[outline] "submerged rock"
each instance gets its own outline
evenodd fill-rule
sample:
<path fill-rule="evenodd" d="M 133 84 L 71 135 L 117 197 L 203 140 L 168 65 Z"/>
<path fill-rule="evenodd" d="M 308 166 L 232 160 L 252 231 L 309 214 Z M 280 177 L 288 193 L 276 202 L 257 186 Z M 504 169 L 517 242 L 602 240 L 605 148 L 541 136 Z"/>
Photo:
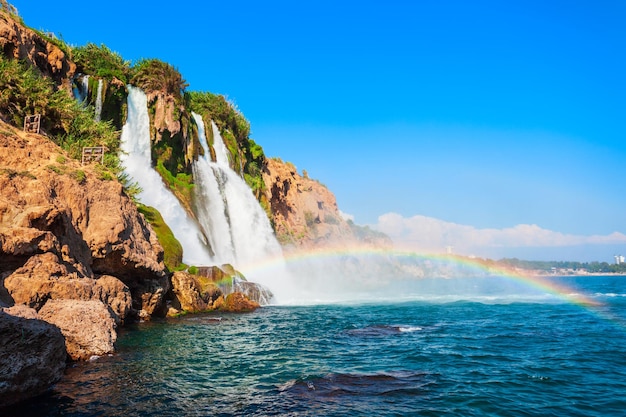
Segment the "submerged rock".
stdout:
<path fill-rule="evenodd" d="M 60 328 L 65 340 L 67 354 L 74 360 L 87 360 L 96 355 L 100 356 L 114 352 L 114 344 L 117 338 L 117 334 L 115 330 L 115 321 L 111 312 L 101 301 L 57 300 L 49 300 L 39 312 L 39 316 L 44 320 Z"/>
<path fill-rule="evenodd" d="M 0 407 L 11 405 L 43 393 L 62 377 L 66 362 L 66 354 L 64 337 L 58 327 L 41 320 L 28 319 L 11 315 L 0 310 L 0 366 Z M 25 312 L 19 307 L 21 313 Z"/>

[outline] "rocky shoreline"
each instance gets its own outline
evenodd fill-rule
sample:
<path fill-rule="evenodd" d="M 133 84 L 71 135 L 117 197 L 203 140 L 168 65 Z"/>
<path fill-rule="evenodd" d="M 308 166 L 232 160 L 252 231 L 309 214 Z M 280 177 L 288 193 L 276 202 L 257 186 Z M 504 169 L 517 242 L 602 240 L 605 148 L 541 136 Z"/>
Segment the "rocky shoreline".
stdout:
<path fill-rule="evenodd" d="M 98 145 L 114 160 L 118 150 L 105 132 L 117 137 L 126 114 L 126 85 L 132 84 L 131 73 L 145 85 L 153 113 L 150 121 L 154 163 L 166 183 L 193 218 L 191 199 L 191 163 L 200 153 L 197 130 L 191 119 L 191 109 L 184 107 L 181 92 L 185 84 L 180 74 L 167 64 L 152 59 L 132 69 L 117 55 L 95 45 L 73 49 L 59 40 L 28 28 L 5 1 L 0 7 L 0 56 L 5 64 L 14 63 L 12 72 L 4 77 L 0 97 L 0 331 L 0 408 L 40 394 L 61 378 L 66 361 L 77 361 L 114 352 L 118 328 L 128 323 L 188 313 L 211 311 L 246 312 L 259 308 L 259 300 L 268 300 L 268 294 L 241 276 L 231 265 L 194 266 L 193 270 L 182 264 L 182 251 L 172 250 L 173 234 L 162 241 L 144 215 L 106 164 L 82 164 L 77 159 L 83 147 Z M 266 159 L 261 147 L 249 138 L 249 122 L 222 97 L 201 93 L 197 99 L 205 113 L 225 132 L 234 164 L 253 181 L 255 196 L 264 204 L 281 244 L 294 250 L 360 241 L 370 245 L 388 244 L 387 238 L 342 219 L 333 194 L 303 172 L 301 176 L 292 164 Z M 91 122 L 94 116 L 84 111 L 93 95 L 82 103 L 82 114 L 54 103 L 63 94 L 66 103 L 77 104 L 71 92 L 76 83 L 78 71 L 105 85 L 104 110 L 107 127 L 86 124 L 80 134 L 70 128 L 80 114 Z M 20 129 L 27 115 L 41 113 L 41 134 L 25 133 Z M 100 57 L 116 76 L 100 78 L 89 57 Z M 172 92 L 164 81 L 162 70 L 176 83 Z M 72 146 L 59 146 L 65 139 L 73 140 Z M 232 292 L 235 280 L 238 292 Z"/>
<path fill-rule="evenodd" d="M 184 272 L 169 273 L 163 263 L 163 250 L 151 228 L 117 181 L 100 179 L 94 166 L 83 166 L 71 159 L 57 146 L 43 136 L 25 133 L 0 122 L 0 327 L 2 336 L 0 354 L 0 406 L 10 405 L 41 393 L 61 378 L 66 360 L 81 360 L 114 352 L 117 327 L 129 322 L 174 314 L 215 310 L 236 311 L 252 311 L 260 305 L 241 294 L 225 295 L 217 283 L 233 277 L 218 267 L 204 268 L 212 274 L 204 278 Z"/>

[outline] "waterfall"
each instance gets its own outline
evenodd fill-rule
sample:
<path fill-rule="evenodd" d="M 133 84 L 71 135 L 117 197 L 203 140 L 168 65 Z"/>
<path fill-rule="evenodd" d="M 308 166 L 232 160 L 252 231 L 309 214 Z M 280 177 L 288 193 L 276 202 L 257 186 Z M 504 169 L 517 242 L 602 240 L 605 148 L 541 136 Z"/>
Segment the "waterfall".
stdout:
<path fill-rule="evenodd" d="M 97 95 L 95 106 L 95 121 L 100 121 L 101 119 L 102 105 L 102 98 L 103 80 L 99 78 L 98 82 Z"/>
<path fill-rule="evenodd" d="M 261 207 L 247 184 L 229 165 L 226 148 L 218 128 L 212 121 L 216 162 L 211 160 L 201 115 L 193 114 L 199 128 L 200 141 L 204 150 L 204 155 L 193 165 L 198 175 L 194 176 L 196 183 L 195 191 L 196 205 L 204 210 L 198 214 L 198 220 L 211 241 L 222 242 L 227 241 L 221 256 L 216 256 L 217 262 L 232 263 L 241 268 L 260 261 L 268 257 L 280 256 L 282 251 L 275 237 L 267 215 Z M 219 248 L 213 248 L 217 252 Z"/>
<path fill-rule="evenodd" d="M 128 114 L 126 123 L 122 129 L 120 158 L 124 167 L 124 171 L 132 181 L 136 181 L 142 189 L 138 196 L 138 200 L 145 205 L 154 207 L 160 212 L 163 218 L 183 247 L 183 262 L 190 265 L 209 265 L 214 264 L 198 225 L 188 216 L 178 200 L 165 185 L 160 175 L 152 168 L 150 134 L 150 123 L 147 104 L 147 98 L 143 91 L 128 85 Z"/>
<path fill-rule="evenodd" d="M 73 93 L 75 98 L 81 103 L 85 103 L 88 97 L 89 87 L 89 75 L 80 74 L 76 76 L 79 82 L 75 83 L 75 87 L 73 89 Z"/>
<path fill-rule="evenodd" d="M 201 116 L 194 113 L 192 115 L 197 123 L 199 135 L 199 139 L 205 153 L 192 166 L 195 185 L 194 194 L 197 216 L 212 249 L 215 254 L 216 261 L 220 264 L 228 263 L 234 265 L 236 264 L 235 250 L 229 222 L 227 218 L 227 203 L 226 196 L 220 188 L 216 176 L 222 174 L 217 165 L 211 161 L 209 148 L 207 143 L 204 124 Z"/>
<path fill-rule="evenodd" d="M 229 153 L 221 137 L 220 131 L 215 123 L 211 121 L 212 132 L 214 139 L 213 147 L 215 152 L 216 158 L 216 163 L 221 166 L 226 167 L 230 167 L 229 158 Z M 205 137 L 203 142 L 203 146 L 207 147 L 207 142 Z M 202 120 L 201 116 L 197 116 L 201 119 Z"/>
<path fill-rule="evenodd" d="M 200 115 L 192 114 L 198 126 L 199 138 L 205 154 L 193 164 L 195 185 L 194 196 L 198 220 L 210 242 L 215 253 L 216 263 L 230 263 L 245 274 L 250 273 L 249 279 L 267 286 L 280 298 L 282 287 L 277 287 L 280 281 L 287 276 L 283 262 L 281 266 L 282 251 L 267 216 L 247 184 L 229 165 L 228 152 L 217 126 L 211 120 L 211 125 L 213 132 L 216 161 L 212 161 L 209 147 L 206 138 L 204 123 Z M 271 277 L 267 276 L 263 277 L 257 265 L 270 259 L 279 264 L 278 271 L 274 271 Z"/>

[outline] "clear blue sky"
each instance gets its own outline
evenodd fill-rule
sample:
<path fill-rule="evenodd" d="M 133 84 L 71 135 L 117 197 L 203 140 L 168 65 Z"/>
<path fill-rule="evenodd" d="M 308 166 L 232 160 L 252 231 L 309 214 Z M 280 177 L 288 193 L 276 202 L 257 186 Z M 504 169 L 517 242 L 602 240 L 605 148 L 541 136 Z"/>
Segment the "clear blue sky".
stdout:
<path fill-rule="evenodd" d="M 502 229 L 525 223 L 569 235 L 607 235 L 613 232 L 626 233 L 626 1 L 342 1 L 261 1 L 177 1 L 167 7 L 147 1 L 86 2 L 60 7 L 58 2 L 11 1 L 29 26 L 54 32 L 70 44 L 103 43 L 126 59 L 159 58 L 177 67 L 193 89 L 228 95 L 252 123 L 252 137 L 263 146 L 268 156 L 279 156 L 328 186 L 336 194 L 340 208 L 361 224 L 376 224 L 378 216 L 392 211 L 406 218 L 419 215 L 482 229 Z"/>

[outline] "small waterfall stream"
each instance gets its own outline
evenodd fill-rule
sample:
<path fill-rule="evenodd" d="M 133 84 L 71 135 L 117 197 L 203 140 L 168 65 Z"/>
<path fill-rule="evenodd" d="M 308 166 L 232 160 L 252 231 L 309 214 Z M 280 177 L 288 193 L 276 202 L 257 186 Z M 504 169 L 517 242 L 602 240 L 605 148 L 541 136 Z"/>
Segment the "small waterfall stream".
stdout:
<path fill-rule="evenodd" d="M 73 92 L 75 99 L 80 103 L 85 103 L 88 97 L 89 87 L 89 75 L 77 74 L 74 78 L 78 81 L 74 83 Z"/>
<path fill-rule="evenodd" d="M 102 96 L 103 84 L 103 80 L 99 78 L 98 82 L 97 95 L 95 106 L 95 118 L 96 122 L 101 120 L 102 106 L 103 102 L 102 104 L 103 99 Z"/>

